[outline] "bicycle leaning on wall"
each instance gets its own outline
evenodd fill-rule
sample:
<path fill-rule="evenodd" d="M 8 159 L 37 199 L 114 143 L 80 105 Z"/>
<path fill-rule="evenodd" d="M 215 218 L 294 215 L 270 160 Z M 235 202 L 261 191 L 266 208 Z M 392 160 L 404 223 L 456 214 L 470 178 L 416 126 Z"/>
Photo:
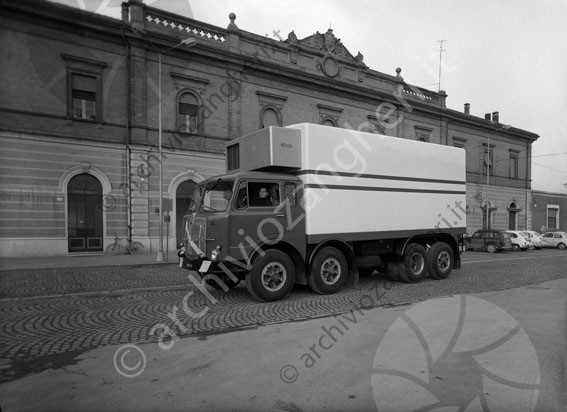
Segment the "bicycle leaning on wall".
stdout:
<path fill-rule="evenodd" d="M 105 255 L 113 255 L 128 254 L 137 255 L 142 253 L 144 248 L 143 244 L 139 242 L 128 239 L 119 239 L 117 235 L 115 235 L 115 241 L 106 248 Z M 120 241 L 122 240 L 126 241 L 125 243 Z"/>

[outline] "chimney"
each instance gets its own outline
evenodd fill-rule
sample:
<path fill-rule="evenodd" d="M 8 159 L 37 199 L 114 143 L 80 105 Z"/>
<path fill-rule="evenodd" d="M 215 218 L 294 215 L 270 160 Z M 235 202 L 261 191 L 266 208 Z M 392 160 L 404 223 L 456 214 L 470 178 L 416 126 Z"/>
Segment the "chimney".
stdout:
<path fill-rule="evenodd" d="M 464 113 L 466 114 L 470 114 L 470 103 L 465 103 L 464 106 Z"/>
<path fill-rule="evenodd" d="M 496 111 L 492 113 L 492 121 L 496 123 L 499 123 L 499 113 L 500 112 Z"/>
<path fill-rule="evenodd" d="M 491 118 L 491 114 L 490 113 L 486 113 L 485 116 L 485 120 L 489 120 L 490 122 Z"/>

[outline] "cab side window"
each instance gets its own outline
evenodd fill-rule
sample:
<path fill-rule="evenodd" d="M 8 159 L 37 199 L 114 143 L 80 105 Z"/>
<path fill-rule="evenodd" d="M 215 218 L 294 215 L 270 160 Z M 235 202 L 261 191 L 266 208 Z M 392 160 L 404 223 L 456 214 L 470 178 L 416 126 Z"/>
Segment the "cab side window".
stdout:
<path fill-rule="evenodd" d="M 248 207 L 248 199 L 249 199 L 248 195 L 247 186 L 246 182 L 241 182 L 239 186 L 238 193 L 236 199 L 236 208 L 239 209 L 244 209 Z"/>
<path fill-rule="evenodd" d="M 271 207 L 279 205 L 280 201 L 279 184 L 276 182 L 248 182 L 248 190 L 250 198 L 249 203 L 251 207 Z"/>
<path fill-rule="evenodd" d="M 285 201 L 287 201 L 290 207 L 295 207 L 297 202 L 296 201 L 296 184 L 294 183 L 286 182 L 284 185 L 284 193 Z"/>

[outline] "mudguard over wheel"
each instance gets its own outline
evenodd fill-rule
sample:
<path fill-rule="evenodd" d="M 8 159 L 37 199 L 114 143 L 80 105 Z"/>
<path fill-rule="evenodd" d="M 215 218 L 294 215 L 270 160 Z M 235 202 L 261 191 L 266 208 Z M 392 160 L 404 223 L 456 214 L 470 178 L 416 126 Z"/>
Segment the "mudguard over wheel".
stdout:
<path fill-rule="evenodd" d="M 308 285 L 315 293 L 322 294 L 331 294 L 340 290 L 344 285 L 348 276 L 348 263 L 343 253 L 339 250 L 333 247 L 325 247 L 316 253 L 311 266 L 310 274 L 308 280 Z"/>
<path fill-rule="evenodd" d="M 246 274 L 246 286 L 249 292 L 255 299 L 266 302 L 279 300 L 284 298 L 290 293 L 295 282 L 295 267 L 290 257 L 283 252 L 275 249 L 271 249 L 265 251 L 254 258 L 251 271 Z"/>
<path fill-rule="evenodd" d="M 425 278 L 427 274 L 427 255 L 425 249 L 422 245 L 415 243 L 409 244 L 404 253 L 403 260 L 403 271 L 398 275 L 401 279 L 403 281 L 407 283 L 415 283 L 419 282 Z"/>
<path fill-rule="evenodd" d="M 428 272 L 431 278 L 436 279 L 444 279 L 448 277 L 452 270 L 454 262 L 454 254 L 452 249 L 446 242 L 436 242 L 427 250 L 427 260 Z"/>

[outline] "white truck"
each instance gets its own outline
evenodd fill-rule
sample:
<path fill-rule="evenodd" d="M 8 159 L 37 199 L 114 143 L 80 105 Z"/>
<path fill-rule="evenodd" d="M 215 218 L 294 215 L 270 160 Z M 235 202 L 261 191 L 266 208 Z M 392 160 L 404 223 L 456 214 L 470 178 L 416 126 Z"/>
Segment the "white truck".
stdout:
<path fill-rule="evenodd" d="M 270 127 L 227 142 L 227 173 L 199 182 L 184 222 L 186 240 L 179 246 L 180 266 L 199 273 L 208 285 L 226 290 L 244 280 L 251 295 L 262 302 L 285 298 L 296 284 L 307 284 L 316 294 L 336 293 L 349 281 L 357 286 L 359 274 L 369 274 L 377 268 L 387 269 L 391 278 L 405 282 L 419 282 L 428 275 L 435 279 L 446 278 L 452 270 L 460 268 L 459 236 L 466 232 L 466 181 L 465 153 L 463 149 L 400 138 L 305 123 L 283 127 Z"/>

